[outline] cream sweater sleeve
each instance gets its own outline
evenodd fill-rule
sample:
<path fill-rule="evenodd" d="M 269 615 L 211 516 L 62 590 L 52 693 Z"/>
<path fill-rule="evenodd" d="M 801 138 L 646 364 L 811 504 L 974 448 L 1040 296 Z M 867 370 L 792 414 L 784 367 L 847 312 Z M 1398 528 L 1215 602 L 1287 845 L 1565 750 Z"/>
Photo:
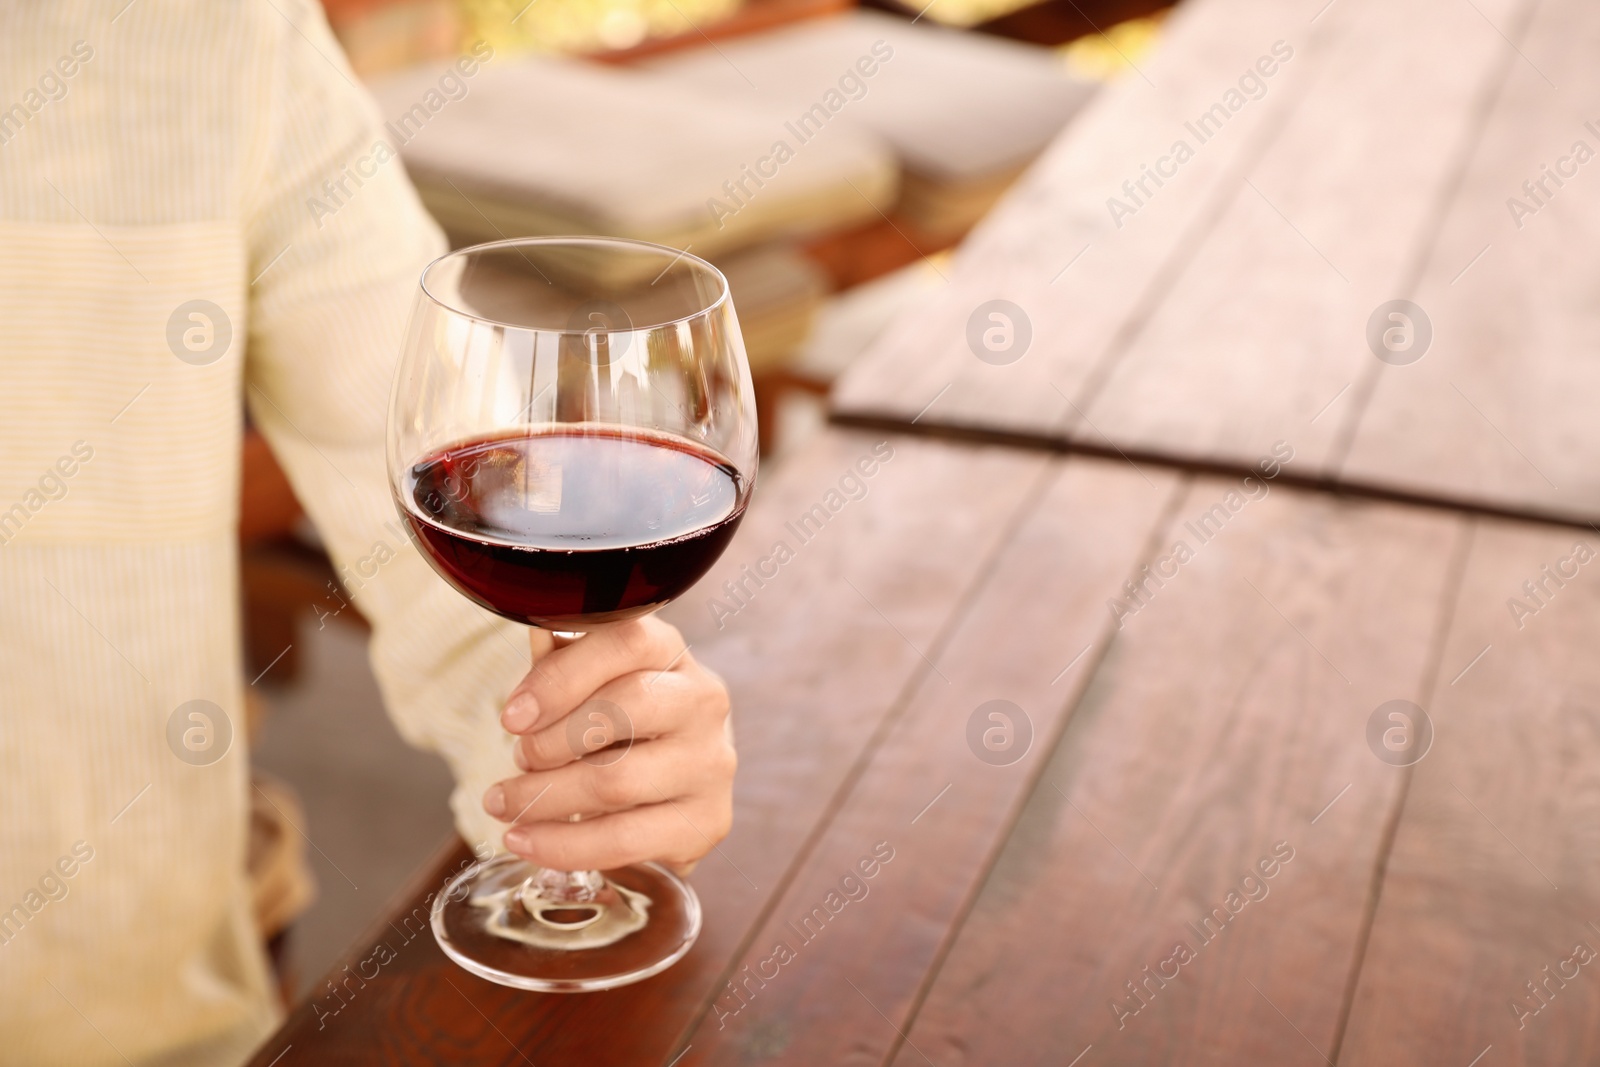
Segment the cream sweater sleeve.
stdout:
<path fill-rule="evenodd" d="M 251 286 L 246 392 L 249 408 L 322 536 L 357 607 L 373 623 L 372 660 L 391 716 L 408 742 L 443 755 L 458 781 L 451 801 L 459 830 L 473 848 L 500 850 L 502 828 L 481 811 L 481 794 L 490 783 L 516 773 L 498 716 L 504 699 L 529 667 L 528 631 L 475 608 L 438 578 L 409 541 L 395 514 L 384 467 L 387 401 L 403 331 L 422 267 L 445 246 L 387 143 L 375 105 L 357 84 L 315 3 L 278 3 L 285 17 L 268 112 L 264 117 L 251 173 L 260 175 L 244 206 Z"/>

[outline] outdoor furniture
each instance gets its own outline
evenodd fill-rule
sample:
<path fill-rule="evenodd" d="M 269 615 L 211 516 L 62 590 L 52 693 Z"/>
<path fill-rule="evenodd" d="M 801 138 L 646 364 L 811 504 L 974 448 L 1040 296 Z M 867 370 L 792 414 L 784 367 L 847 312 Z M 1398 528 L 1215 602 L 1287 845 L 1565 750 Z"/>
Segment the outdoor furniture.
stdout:
<path fill-rule="evenodd" d="M 431 65 L 385 79 L 372 86 L 386 117 L 407 136 L 399 152 L 430 213 L 461 243 L 535 234 L 590 233 L 633 238 L 681 247 L 712 258 L 766 240 L 818 232 L 869 217 L 892 201 L 898 175 L 893 157 L 879 139 L 865 131 L 843 130 L 790 159 L 758 187 L 744 173 L 770 154 L 788 116 L 777 108 L 717 98 L 649 72 L 546 57 L 485 62 L 468 82 L 466 95 L 407 124 L 406 117 L 436 84 L 440 71 Z M 742 182 L 749 195 L 733 204 L 724 184 Z M 728 201 L 732 210 L 722 216 L 707 207 L 712 199 Z"/>
<path fill-rule="evenodd" d="M 765 377 L 777 373 L 808 332 L 811 316 L 831 283 L 822 270 L 793 251 L 794 240 L 880 218 L 894 200 L 899 168 L 888 148 L 867 129 L 843 128 L 777 162 L 772 152 L 789 116 L 772 103 L 735 101 L 653 73 L 548 57 L 486 61 L 464 85 L 465 94 L 434 111 L 416 110 L 441 77 L 435 64 L 380 80 L 374 87 L 407 168 L 427 206 L 459 245 L 533 234 L 592 233 L 636 238 L 679 247 L 713 260 L 727 273 L 768 417 L 762 445 L 777 428 L 774 390 Z"/>
<path fill-rule="evenodd" d="M 253 1061 L 269 1064 L 989 1064 L 1573 1064 L 1600 1058 L 1592 962 L 1599 957 L 1600 586 L 1590 573 L 1600 542 L 1600 429 L 1588 412 L 1600 287 L 1600 186 L 1570 146 L 1595 144 L 1600 9 L 1571 0 L 1348 0 L 1288 9 L 1278 0 L 1191 0 L 1139 77 L 1119 81 L 1061 138 L 947 268 L 951 282 L 900 318 L 835 392 L 835 426 L 765 479 L 734 543 L 710 576 L 666 613 L 733 691 L 741 759 L 734 831 L 693 872 L 707 927 L 683 962 L 645 983 L 593 996 L 533 996 L 481 982 L 448 963 L 425 930 L 426 898 L 466 854 L 455 844 L 417 878 Z M 1106 206 L 1282 41 L 1293 54 L 1118 226 Z M 1425 308 L 1432 340 L 1387 318 L 1373 313 L 1397 298 Z M 1522 186 L 1560 168 L 1534 205 Z"/>
<path fill-rule="evenodd" d="M 1094 93 L 1096 84 L 1073 77 L 1056 56 L 1044 48 L 952 30 L 869 11 L 858 11 L 730 40 L 717 48 L 675 52 L 644 63 L 645 68 L 720 99 L 772 105 L 788 118 L 787 133 L 800 155 L 832 137 L 834 125 L 871 130 L 894 151 L 904 174 L 895 212 L 925 234 L 960 234 L 970 228 Z"/>

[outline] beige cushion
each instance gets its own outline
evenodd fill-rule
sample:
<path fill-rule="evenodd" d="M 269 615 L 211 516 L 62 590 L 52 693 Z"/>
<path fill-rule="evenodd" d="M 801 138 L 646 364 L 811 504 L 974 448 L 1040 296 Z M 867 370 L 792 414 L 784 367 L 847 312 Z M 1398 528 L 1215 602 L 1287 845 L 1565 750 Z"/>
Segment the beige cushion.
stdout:
<path fill-rule="evenodd" d="M 1092 94 L 1096 84 L 1073 76 L 1049 49 L 858 10 L 838 17 L 815 20 L 647 61 L 644 66 L 684 85 L 732 101 L 772 104 L 794 121 L 818 104 L 838 104 L 823 134 L 804 145 L 807 152 L 854 128 L 872 130 L 892 146 L 905 170 L 907 202 L 901 207 L 934 230 L 947 228 L 986 208 L 1015 174 L 1036 156 Z"/>
<path fill-rule="evenodd" d="M 894 200 L 898 173 L 892 152 L 868 129 L 844 130 L 778 163 L 761 164 L 784 134 L 785 114 L 770 103 L 712 95 L 659 75 L 570 60 L 540 57 L 488 60 L 469 78 L 455 78 L 457 100 L 437 94 L 442 68 L 421 68 L 383 79 L 372 87 L 390 124 L 389 133 L 429 209 L 457 239 L 480 240 L 540 233 L 597 233 L 650 240 L 713 255 L 772 236 L 810 233 L 873 218 Z M 772 175 L 755 184 L 744 169 L 760 165 Z M 730 195 L 724 184 L 743 182 L 743 194 Z"/>

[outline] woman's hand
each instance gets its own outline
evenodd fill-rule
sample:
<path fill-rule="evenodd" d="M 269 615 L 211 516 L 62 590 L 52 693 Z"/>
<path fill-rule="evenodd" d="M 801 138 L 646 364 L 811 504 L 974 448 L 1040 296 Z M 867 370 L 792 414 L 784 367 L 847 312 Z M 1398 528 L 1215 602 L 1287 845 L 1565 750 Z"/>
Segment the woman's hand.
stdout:
<path fill-rule="evenodd" d="M 655 859 L 685 871 L 727 835 L 732 819 L 732 786 L 737 761 L 728 731 L 729 697 L 721 679 L 695 662 L 677 629 L 651 616 L 601 628 L 543 655 L 508 700 L 501 723 L 518 738 L 514 759 L 527 772 L 486 790 L 483 808 L 495 819 L 516 824 L 504 835 L 507 849 L 532 863 L 560 870 L 607 869 Z M 535 630 L 536 653 L 545 636 Z"/>

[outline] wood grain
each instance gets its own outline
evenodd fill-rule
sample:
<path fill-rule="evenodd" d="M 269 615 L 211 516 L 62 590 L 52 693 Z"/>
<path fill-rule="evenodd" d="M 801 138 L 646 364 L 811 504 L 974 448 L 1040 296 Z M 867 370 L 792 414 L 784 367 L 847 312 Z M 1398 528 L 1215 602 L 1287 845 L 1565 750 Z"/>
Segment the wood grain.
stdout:
<path fill-rule="evenodd" d="M 1437 236 L 1439 210 L 1478 139 L 1506 64 L 1516 57 L 1509 44 L 1485 21 L 1513 25 L 1534 0 L 1502 0 L 1470 6 L 1453 0 L 1419 0 L 1401 5 L 1375 0 L 1364 4 L 1339 4 L 1322 18 L 1343 14 L 1316 82 L 1261 161 L 1244 176 L 1201 250 L 1120 359 L 1109 353 L 1104 388 L 1075 398 L 1086 419 L 1071 429 L 1072 440 L 1092 445 L 1106 437 L 1131 454 L 1201 458 L 1210 463 L 1246 468 L 1278 439 L 1296 444 L 1295 475 L 1322 478 L 1341 428 L 1356 412 L 1353 385 L 1379 363 L 1365 343 L 1366 320 L 1379 304 L 1403 295 L 1414 282 L 1418 259 Z"/>
<path fill-rule="evenodd" d="M 1154 473 L 1148 481 L 1119 461 L 1058 461 L 1033 510 L 1002 548 L 998 560 L 938 656 L 825 826 L 708 1014 L 690 1037 L 683 1065 L 744 1063 L 861 1065 L 883 1063 L 948 932 L 974 895 L 1115 626 L 1105 603 L 1138 570 L 1162 513 L 1174 503 L 1175 476 Z M 976 756 L 968 725 L 976 715 L 980 730 L 997 728 L 995 765 Z M 979 710 L 996 700 L 1013 702 L 1011 731 Z"/>
<path fill-rule="evenodd" d="M 523 994 L 475 979 L 446 961 L 428 935 L 402 941 L 399 927 L 391 941 L 396 958 L 363 983 L 336 1017 L 330 991 L 297 1011 L 255 1060 L 262 1067 L 291 1044 L 281 1063 L 492 1064 L 595 1062 L 626 1064 L 664 1062 L 686 1026 L 709 1004 L 770 901 L 790 877 L 808 837 L 836 800 L 883 721 L 940 650 L 952 617 L 1007 535 L 1048 460 L 998 449 L 973 449 L 923 441 L 894 441 L 893 457 L 862 478 L 856 463 L 872 454 L 878 437 L 829 432 L 760 487 L 745 522 L 718 568 L 675 606 L 672 614 L 697 656 L 724 676 L 733 694 L 741 759 L 734 833 L 698 866 L 692 881 L 705 906 L 706 926 L 691 955 L 660 977 L 623 989 L 581 996 Z M 714 618 L 707 601 L 770 553 L 777 540 L 788 539 L 795 555 L 731 617 Z M 855 494 L 803 545 L 787 525 L 814 507 L 844 500 Z M 840 485 L 854 471 L 859 482 Z M 354 958 L 371 958 L 365 945 Z"/>
<path fill-rule="evenodd" d="M 1120 230 L 1107 227 L 1101 202 L 1161 131 L 1228 85 L 1221 73 L 1244 42 L 1271 42 L 1272 13 L 1220 0 L 1185 8 L 1148 72 L 1160 92 L 1133 78 L 1113 88 L 1076 122 L 960 253 L 948 288 L 905 316 L 834 391 L 837 421 L 1145 459 L 1200 471 L 1243 470 L 1275 440 L 1293 441 L 1300 456 L 1289 477 L 1300 484 L 1577 524 L 1600 521 L 1600 476 L 1588 460 L 1600 446 L 1600 430 L 1561 397 L 1600 390 L 1600 372 L 1585 355 L 1600 339 L 1600 317 L 1590 297 L 1600 282 L 1589 248 L 1600 231 L 1600 188 L 1572 163 L 1560 189 L 1547 185 L 1536 217 L 1511 218 L 1509 197 L 1538 205 L 1522 186 L 1571 154 L 1576 141 L 1600 152 L 1600 112 L 1593 111 L 1600 75 L 1588 60 L 1600 39 L 1600 13 L 1573 0 L 1342 2 L 1283 31 L 1298 51 L 1255 101 Z M 1367 322 L 1382 302 L 1417 298 L 1433 320 L 1432 352 L 1411 366 L 1386 365 L 1368 350 Z M 1018 303 L 1032 324 L 1033 344 L 1017 363 L 984 365 L 967 346 L 967 315 L 995 296 Z"/>
<path fill-rule="evenodd" d="M 1574 556 L 1575 541 L 1600 552 L 1600 535 L 1490 521 L 1477 530 L 1438 683 L 1426 705 L 1436 728 L 1434 747 L 1417 766 L 1394 845 L 1354 1003 L 1342 1066 L 1415 1063 L 1467 1064 L 1492 1046 L 1482 1065 L 1565 1065 L 1600 1061 L 1600 981 L 1594 963 L 1557 972 L 1579 942 L 1600 952 L 1600 770 L 1593 755 L 1600 746 L 1600 583 L 1595 564 L 1559 563 Z M 1549 580 L 1542 569 L 1559 566 L 1577 577 Z M 1535 600 L 1522 587 L 1529 580 L 1545 586 Z M 1514 597 L 1534 613 L 1513 612 L 1508 605 Z M 1542 983 L 1557 974 L 1536 996 L 1524 983 Z"/>
<path fill-rule="evenodd" d="M 1224 495 L 1229 484 L 1204 478 L 1190 492 L 1168 537 L 1188 541 L 1196 555 L 1123 625 L 914 1021 L 896 1064 L 1066 1064 L 1092 1045 L 1085 1064 L 1314 1064 L 1332 1055 L 1365 922 L 1373 877 L 1398 793 L 1398 772 L 1373 757 L 1363 735 L 1372 709 L 1391 698 L 1419 699 L 1436 651 L 1442 603 L 1456 576 L 1450 563 L 1464 543 L 1462 519 L 1390 505 L 1349 504 L 1281 488 L 1247 506 L 1204 546 L 1184 525 Z M 1228 903 L 1281 841 L 1294 857 Z M 1191 927 L 1218 907 L 1238 912 L 1207 945 Z M 1195 954 L 1186 964 L 1173 959 L 1179 941 Z M 1127 983 L 1146 983 L 1143 1007 Z"/>
<path fill-rule="evenodd" d="M 1154 304 L 1238 183 L 1237 168 L 1264 149 L 1316 66 L 1312 47 L 1274 73 L 1266 98 L 1240 112 L 1131 218 L 1112 219 L 1106 201 L 1186 135 L 1184 124 L 1208 108 L 1279 38 L 1303 40 L 1306 16 L 1272 0 L 1196 0 L 1178 9 L 1166 25 L 1164 43 L 1140 70 L 1100 92 L 963 246 L 953 267 L 949 287 L 910 310 L 836 387 L 832 410 L 840 420 L 917 425 L 938 430 L 1050 436 L 1072 412 L 1068 398 L 1075 397 L 1122 332 Z M 982 303 L 999 297 L 1019 305 L 1031 321 L 1032 343 L 1021 359 L 1003 366 L 981 362 L 967 343 L 968 322 Z M 1318 35 L 1342 18 L 1339 4 L 1311 30 Z"/>
<path fill-rule="evenodd" d="M 1591 251 L 1600 237 L 1600 167 L 1585 165 L 1559 187 L 1546 178 L 1544 205 L 1514 221 L 1508 202 L 1514 197 L 1531 208 L 1537 203 L 1521 188 L 1570 155 L 1576 141 L 1600 153 L 1600 135 L 1584 124 L 1600 123 L 1600 74 L 1591 58 L 1600 46 L 1600 9 L 1574 0 L 1545 0 L 1509 66 L 1505 87 L 1414 298 L 1433 320 L 1434 345 L 1420 361 L 1408 366 L 1373 365 L 1372 399 L 1361 419 L 1340 479 L 1507 506 L 1521 512 L 1586 522 L 1600 519 L 1600 428 L 1581 399 L 1600 394 L 1600 367 L 1591 356 L 1600 344 L 1600 262 Z"/>

